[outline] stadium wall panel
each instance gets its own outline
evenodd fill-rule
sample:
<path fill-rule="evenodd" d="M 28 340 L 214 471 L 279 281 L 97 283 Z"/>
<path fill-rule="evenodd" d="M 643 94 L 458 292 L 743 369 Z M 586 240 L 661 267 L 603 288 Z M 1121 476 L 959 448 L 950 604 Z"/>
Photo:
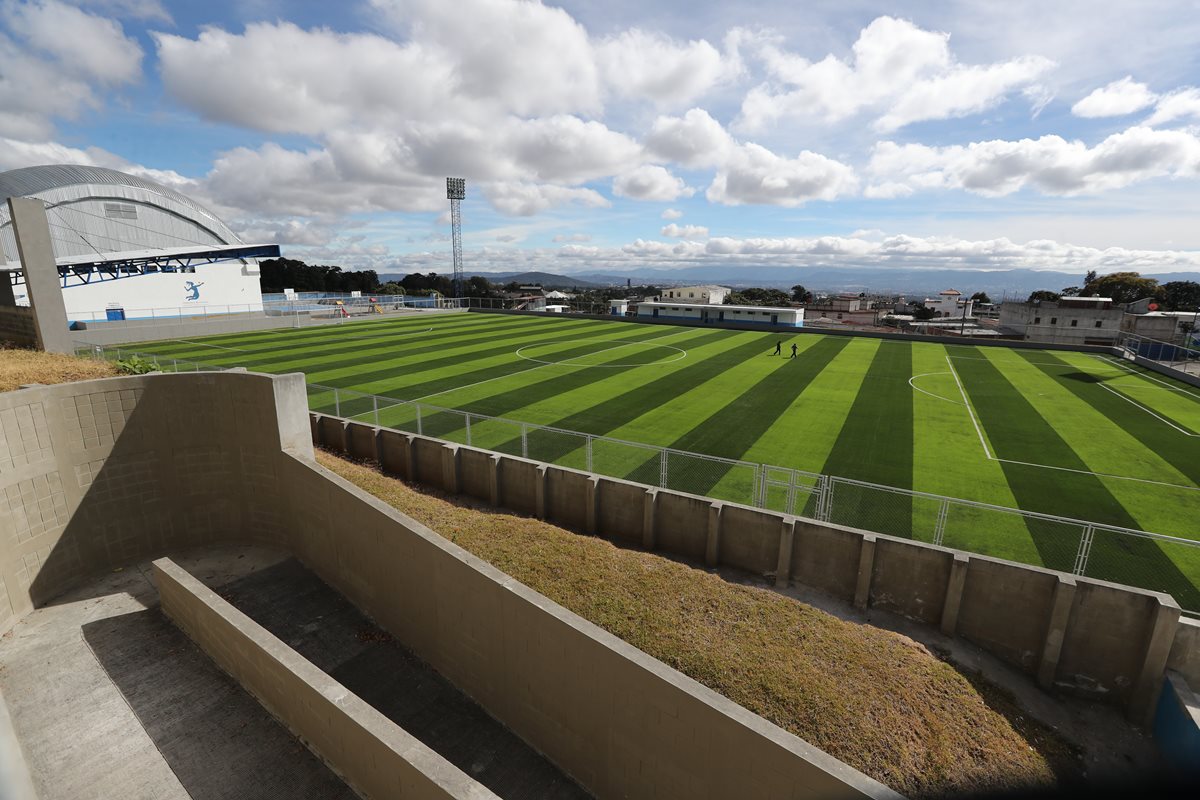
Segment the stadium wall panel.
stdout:
<path fill-rule="evenodd" d="M 719 562 L 762 575 L 774 574 L 779 558 L 780 536 L 782 528 L 780 515 L 727 503 L 722 509 L 718 548 Z"/>
<path fill-rule="evenodd" d="M 870 585 L 870 605 L 930 624 L 938 624 L 943 612 L 954 552 L 931 546 L 914 547 L 905 541 L 878 537 Z"/>

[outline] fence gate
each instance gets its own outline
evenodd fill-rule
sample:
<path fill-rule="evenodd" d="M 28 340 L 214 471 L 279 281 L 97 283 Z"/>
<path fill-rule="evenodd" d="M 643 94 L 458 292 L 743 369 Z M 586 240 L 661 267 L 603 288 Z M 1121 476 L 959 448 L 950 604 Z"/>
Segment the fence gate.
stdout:
<path fill-rule="evenodd" d="M 828 490 L 824 476 L 793 469 L 763 464 L 761 468 L 758 483 L 757 506 L 771 510 L 823 519 L 827 519 L 826 512 Z"/>

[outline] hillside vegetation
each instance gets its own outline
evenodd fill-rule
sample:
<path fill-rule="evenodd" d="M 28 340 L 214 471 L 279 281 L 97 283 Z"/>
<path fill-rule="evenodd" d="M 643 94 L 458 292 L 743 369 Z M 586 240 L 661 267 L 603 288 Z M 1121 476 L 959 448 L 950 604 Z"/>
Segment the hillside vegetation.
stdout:
<path fill-rule="evenodd" d="M 78 358 L 72 355 L 48 353 L 31 350 L 0 347 L 0 391 L 11 391 L 27 384 L 54 384 L 114 376 L 118 373 L 113 363 Z"/>

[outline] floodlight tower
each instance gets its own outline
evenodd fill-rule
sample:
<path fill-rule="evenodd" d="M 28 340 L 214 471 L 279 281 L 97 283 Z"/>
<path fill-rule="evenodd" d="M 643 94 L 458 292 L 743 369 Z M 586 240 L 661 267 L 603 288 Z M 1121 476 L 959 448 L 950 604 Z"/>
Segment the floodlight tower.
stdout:
<path fill-rule="evenodd" d="M 447 197 L 450 201 L 451 209 L 453 260 L 453 284 L 455 295 L 461 299 L 464 293 L 463 280 L 461 217 L 460 201 L 465 198 L 465 179 L 449 177 L 446 179 L 447 189 Z"/>

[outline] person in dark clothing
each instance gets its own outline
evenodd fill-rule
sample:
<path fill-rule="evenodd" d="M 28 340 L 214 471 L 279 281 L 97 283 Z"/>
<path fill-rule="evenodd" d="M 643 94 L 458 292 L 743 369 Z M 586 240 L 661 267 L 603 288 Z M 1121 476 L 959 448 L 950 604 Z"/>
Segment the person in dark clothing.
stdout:
<path fill-rule="evenodd" d="M 791 346 L 791 358 L 796 358 L 797 356 L 797 345 L 793 343 Z"/>
<path fill-rule="evenodd" d="M 781 355 L 782 351 L 781 352 L 782 341 L 777 341 L 774 352 L 773 351 L 772 355 Z"/>

